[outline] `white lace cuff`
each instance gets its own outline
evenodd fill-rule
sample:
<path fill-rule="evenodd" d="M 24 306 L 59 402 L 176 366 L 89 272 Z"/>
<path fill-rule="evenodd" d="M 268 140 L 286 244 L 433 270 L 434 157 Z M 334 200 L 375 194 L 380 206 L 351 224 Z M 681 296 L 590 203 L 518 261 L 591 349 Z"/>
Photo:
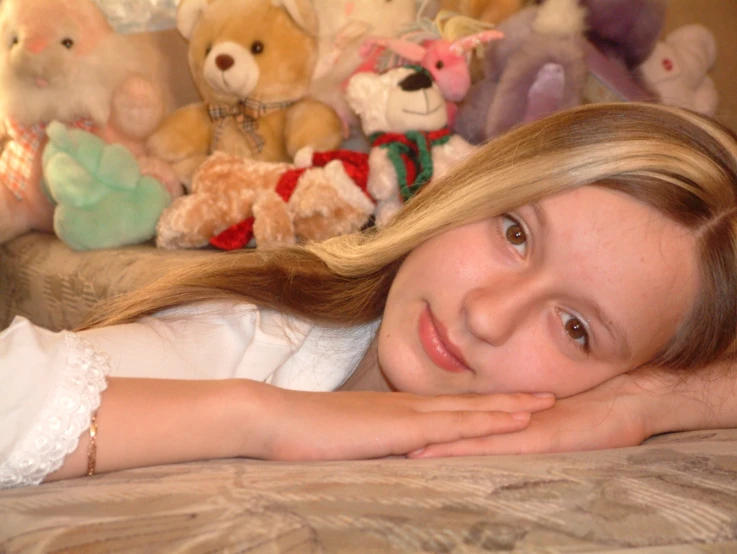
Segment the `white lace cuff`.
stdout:
<path fill-rule="evenodd" d="M 0 466 L 0 488 L 6 488 L 38 484 L 48 475 L 61 467 L 65 458 L 76 449 L 81 434 L 89 427 L 92 413 L 100 405 L 100 396 L 107 386 L 106 377 L 110 370 L 110 360 L 90 344 L 73 333 L 63 332 L 66 349 L 66 362 L 62 370 L 56 377 L 56 381 L 43 408 L 27 434 L 17 444 L 8 457 Z"/>

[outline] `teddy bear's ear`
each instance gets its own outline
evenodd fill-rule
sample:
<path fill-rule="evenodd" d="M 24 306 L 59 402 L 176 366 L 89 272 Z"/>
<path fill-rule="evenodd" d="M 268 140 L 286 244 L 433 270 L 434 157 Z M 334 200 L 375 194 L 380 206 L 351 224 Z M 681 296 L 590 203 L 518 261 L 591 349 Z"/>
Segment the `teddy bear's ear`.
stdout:
<path fill-rule="evenodd" d="M 177 12 L 177 27 L 180 33 L 188 40 L 190 39 L 195 25 L 206 8 L 208 4 L 208 0 L 180 0 Z"/>
<path fill-rule="evenodd" d="M 382 88 L 380 77 L 376 74 L 368 72 L 360 72 L 351 77 L 346 88 L 346 99 L 350 107 L 357 115 L 362 116 L 371 103 L 371 99 L 375 99 L 377 94 Z"/>
<path fill-rule="evenodd" d="M 319 26 L 317 13 L 312 0 L 272 0 L 272 5 L 284 8 L 299 27 L 303 29 L 309 35 L 314 37 L 318 36 Z"/>

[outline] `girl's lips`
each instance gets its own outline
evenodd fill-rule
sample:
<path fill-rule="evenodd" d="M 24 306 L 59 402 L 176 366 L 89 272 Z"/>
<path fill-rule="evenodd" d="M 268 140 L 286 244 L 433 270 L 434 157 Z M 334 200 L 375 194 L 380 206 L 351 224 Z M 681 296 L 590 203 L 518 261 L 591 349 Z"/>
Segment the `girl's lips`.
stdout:
<path fill-rule="evenodd" d="M 447 333 L 440 323 L 435 320 L 430 309 L 429 305 L 426 305 L 419 318 L 418 330 L 420 341 L 428 357 L 439 367 L 453 373 L 461 373 L 467 371 L 472 371 L 467 365 L 463 359 L 457 347 L 451 343 L 447 336 Z"/>

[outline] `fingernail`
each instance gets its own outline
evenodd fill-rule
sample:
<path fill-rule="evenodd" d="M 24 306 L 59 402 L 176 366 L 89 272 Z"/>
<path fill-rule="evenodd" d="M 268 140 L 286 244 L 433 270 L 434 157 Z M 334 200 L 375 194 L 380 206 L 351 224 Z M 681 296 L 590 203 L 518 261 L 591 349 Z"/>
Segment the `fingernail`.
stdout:
<path fill-rule="evenodd" d="M 554 394 L 550 393 L 533 393 L 533 396 L 539 398 L 550 398 L 554 397 Z"/>
<path fill-rule="evenodd" d="M 512 418 L 522 421 L 526 421 L 530 419 L 531 415 L 529 412 L 516 412 L 510 414 Z"/>

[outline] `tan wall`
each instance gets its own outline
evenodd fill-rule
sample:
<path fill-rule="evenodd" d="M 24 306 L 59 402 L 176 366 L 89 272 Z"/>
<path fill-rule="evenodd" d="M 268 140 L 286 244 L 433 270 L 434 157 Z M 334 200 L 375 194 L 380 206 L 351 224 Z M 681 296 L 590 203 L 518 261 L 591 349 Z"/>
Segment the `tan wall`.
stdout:
<path fill-rule="evenodd" d="M 720 105 L 717 118 L 730 126 L 733 130 L 737 131 L 737 0 L 670 0 L 665 33 L 683 24 L 698 23 L 705 25 L 715 34 L 718 46 L 718 57 L 715 65 L 710 74 L 715 81 L 720 94 Z"/>

